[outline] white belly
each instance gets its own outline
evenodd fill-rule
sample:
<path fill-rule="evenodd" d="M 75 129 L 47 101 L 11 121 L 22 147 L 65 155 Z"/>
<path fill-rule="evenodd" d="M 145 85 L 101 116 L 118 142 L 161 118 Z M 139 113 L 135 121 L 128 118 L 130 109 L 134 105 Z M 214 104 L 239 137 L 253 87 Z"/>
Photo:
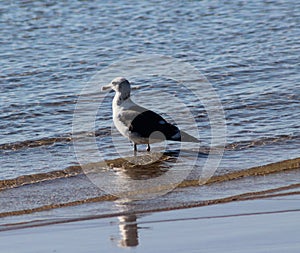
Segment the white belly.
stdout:
<path fill-rule="evenodd" d="M 120 121 L 120 120 L 118 116 L 119 115 L 114 115 L 113 117 L 113 121 L 115 126 L 120 133 L 125 137 L 129 138 L 129 130 L 127 126 L 122 123 L 124 122 Z"/>

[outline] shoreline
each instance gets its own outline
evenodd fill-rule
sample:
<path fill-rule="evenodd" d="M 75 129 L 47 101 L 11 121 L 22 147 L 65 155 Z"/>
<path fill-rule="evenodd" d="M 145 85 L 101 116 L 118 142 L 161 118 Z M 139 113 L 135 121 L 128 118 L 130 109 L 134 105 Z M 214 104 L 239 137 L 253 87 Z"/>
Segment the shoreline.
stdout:
<path fill-rule="evenodd" d="M 294 195 L 299 195 L 300 191 L 296 190 L 300 188 L 300 184 L 292 184 L 292 185 L 276 188 L 266 190 L 257 192 L 249 192 L 231 196 L 227 197 L 208 200 L 197 201 L 176 206 L 164 207 L 143 210 L 129 211 L 131 210 L 95 215 L 91 215 L 79 217 L 59 219 L 55 219 L 55 218 L 38 221 L 35 220 L 27 222 L 4 224 L 6 225 L 0 225 L 0 233 L 3 231 L 31 228 L 51 225 L 62 224 L 92 220 L 111 218 L 122 216 L 129 216 L 133 214 L 141 215 L 145 215 L 153 213 L 170 211 L 177 211 L 193 208 L 197 208 L 209 206 L 216 206 L 229 203 L 241 202 L 245 201 L 267 199 L 277 197 L 290 197 Z M 28 212 L 23 212 L 27 210 L 14 212 L 2 213 L 0 213 L 0 217 L 12 216 L 17 216 L 29 214 L 37 212 L 47 211 L 47 209 L 36 208 L 28 210 Z M 90 201 L 85 201 L 85 204 L 97 202 L 101 202 L 105 200 L 106 194 L 102 197 L 95 198 Z M 79 206 L 77 202 L 74 202 L 74 205 L 66 205 L 65 207 Z M 58 206 L 55 208 L 62 208 L 65 206 Z M 107 198 L 106 201 L 112 201 L 111 199 Z"/>
<path fill-rule="evenodd" d="M 232 202 L 223 204 L 144 214 L 134 214 L 115 217 L 81 221 L 31 228 L 25 228 L 20 230 L 2 231 L 0 241 L 2 248 L 6 252 L 22 252 L 49 251 L 50 249 L 54 252 L 120 252 L 124 246 L 142 252 L 153 252 L 158 249 L 164 252 L 274 252 L 299 252 L 300 244 L 298 237 L 300 229 L 296 221 L 300 219 L 300 211 L 299 207 L 300 193 L 299 195 Z"/>

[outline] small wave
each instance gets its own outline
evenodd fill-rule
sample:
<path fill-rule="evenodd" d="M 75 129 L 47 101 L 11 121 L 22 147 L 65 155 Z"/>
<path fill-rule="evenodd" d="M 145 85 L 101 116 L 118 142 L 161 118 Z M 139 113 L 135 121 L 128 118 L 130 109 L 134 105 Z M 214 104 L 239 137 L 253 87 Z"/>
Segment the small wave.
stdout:
<path fill-rule="evenodd" d="M 31 148 L 43 146 L 47 146 L 60 143 L 68 143 L 72 141 L 73 140 L 72 135 L 73 134 L 69 133 L 64 135 L 56 137 L 47 138 L 43 138 L 34 140 L 27 140 L 19 142 L 9 143 L 0 144 L 0 150 L 12 150 L 14 151 L 25 148 Z M 98 130 L 94 133 L 88 133 L 90 132 L 85 133 L 86 135 L 95 134 L 96 137 L 102 136 L 106 136 L 111 133 L 110 129 L 106 128 L 104 129 L 100 129 Z"/>
<path fill-rule="evenodd" d="M 4 189 L 14 188 L 26 185 L 38 183 L 40 182 L 63 178 L 74 176 L 81 174 L 82 174 L 82 171 L 81 166 L 77 165 L 78 166 L 71 166 L 63 170 L 59 170 L 50 172 L 34 174 L 27 175 L 23 175 L 16 178 L 4 180 L 0 180 L 0 190 L 6 190 Z"/>
<path fill-rule="evenodd" d="M 214 176 L 205 183 L 206 185 L 229 181 L 241 178 L 253 176 L 259 176 L 286 171 L 298 169 L 300 168 L 300 157 L 298 158 L 292 159 L 260 166 L 233 172 Z M 75 176 L 82 174 L 83 172 L 80 166 L 73 166 L 63 170 L 46 173 L 23 176 L 13 179 L 0 181 L 0 189 L 3 190 L 10 188 L 19 187 L 25 185 L 38 183 L 40 182 L 53 180 Z M 95 202 L 108 201 L 113 201 L 119 198 L 109 194 L 102 195 L 93 197 L 58 203 L 49 204 L 27 209 L 17 210 L 13 210 L 0 213 L 0 217 L 4 217 L 27 214 L 49 210 L 57 208 L 72 206 Z M 263 194 L 267 194 L 274 193 L 274 190 L 270 189 L 265 191 L 253 192 L 249 195 L 245 194 L 242 195 L 243 199 L 250 199 L 254 197 L 259 197 Z M 178 185 L 179 188 L 196 187 L 200 185 L 198 180 L 186 180 Z M 105 162 L 108 164 L 114 163 L 114 165 L 123 166 L 124 164 L 122 159 L 116 159 Z M 295 184 L 289 185 L 280 188 L 280 190 L 288 190 L 296 187 L 300 187 L 300 184 Z M 232 201 L 232 199 L 237 200 L 232 196 L 225 199 L 224 201 Z M 208 200 L 207 204 L 213 204 L 217 200 Z M 134 195 L 134 192 L 130 192 L 125 195 Z M 165 185 L 161 185 L 160 188 L 163 187 L 169 188 Z M 158 189 L 147 189 L 156 191 Z M 163 158 L 167 160 L 167 157 Z"/>
<path fill-rule="evenodd" d="M 11 150 L 15 151 L 24 148 L 32 148 L 42 146 L 47 146 L 59 143 L 68 143 L 73 140 L 71 132 L 61 136 L 48 138 L 44 138 L 33 140 L 27 140 L 19 142 L 9 143 L 0 144 L 0 150 Z M 226 144 L 225 149 L 229 151 L 234 150 L 242 150 L 258 146 L 262 146 L 276 143 L 278 144 L 283 142 L 296 140 L 300 140 L 300 136 L 296 135 L 279 135 L 281 136 L 270 137 L 266 137 L 255 140 L 243 141 L 231 143 Z M 87 135 L 94 135 L 97 137 L 102 137 L 107 136 L 111 134 L 111 129 L 109 128 L 97 129 L 94 133 L 90 132 L 83 133 Z M 209 149 L 209 147 L 205 147 L 207 152 Z"/>
<path fill-rule="evenodd" d="M 93 173 L 93 170 L 88 168 L 98 167 L 102 167 L 104 168 L 108 166 L 116 168 L 121 168 L 125 170 L 132 170 L 134 175 L 135 172 L 138 179 L 138 174 L 144 173 L 143 176 L 144 180 L 147 173 L 149 178 L 155 170 L 157 157 L 155 156 L 159 155 L 160 161 L 164 161 L 173 158 L 163 154 L 158 154 L 152 153 L 152 158 L 155 162 L 152 163 L 148 161 L 145 161 L 149 163 L 146 166 L 138 165 L 130 162 L 131 158 L 133 161 L 137 157 L 119 158 L 112 160 L 107 160 L 100 162 L 92 163 L 83 165 L 86 171 L 83 171 L 81 165 L 76 165 L 67 167 L 66 169 L 34 174 L 24 175 L 11 179 L 0 180 L 0 190 L 10 189 L 32 184 L 64 178 L 67 178 L 83 174 L 84 172 Z M 148 159 L 151 159 L 149 155 Z"/>
<path fill-rule="evenodd" d="M 265 165 L 254 167 L 247 169 L 236 171 L 229 173 L 214 176 L 209 179 L 205 184 L 210 184 L 233 180 L 245 177 L 254 176 L 259 176 L 286 171 L 290 170 L 299 169 L 300 167 L 300 158 L 295 158 Z M 198 180 L 187 180 L 182 182 L 179 186 L 182 187 L 196 186 L 200 184 Z"/>
<path fill-rule="evenodd" d="M 281 197 L 295 195 L 299 195 L 300 191 L 291 191 L 285 192 L 286 190 L 299 189 L 300 184 L 293 184 L 288 186 L 275 188 L 267 190 L 255 192 L 251 192 L 235 195 L 228 197 L 210 200 L 198 201 L 186 204 L 182 204 L 169 207 L 160 207 L 149 209 L 138 210 L 133 213 L 135 214 L 142 214 L 165 211 L 176 210 L 205 206 L 223 204 L 238 201 L 245 201 L 278 197 Z M 7 224 L 4 226 L 0 227 L 0 231 L 4 231 L 36 227 L 80 221 L 99 219 L 130 215 L 133 214 L 129 211 L 121 212 L 93 215 L 84 216 L 72 218 L 53 219 L 47 220 L 33 221 Z M 54 205 L 43 206 L 36 208 L 24 210 L 0 213 L 0 217 L 14 216 L 19 215 L 30 214 L 34 212 L 38 212 L 45 211 L 50 209 L 73 206 L 81 204 L 91 203 L 103 201 L 113 201 L 117 200 L 117 197 L 110 195 L 103 195 L 105 196 L 98 197 L 66 203 L 62 203 Z M 291 212 L 299 212 L 300 209 L 276 211 L 276 213 Z M 274 213 L 274 211 L 270 212 L 263 212 L 258 214 Z M 255 213 L 247 213 L 246 216 L 255 215 Z M 240 213 L 233 216 L 242 216 Z M 231 217 L 226 215 L 221 217 Z"/>
<path fill-rule="evenodd" d="M 19 210 L 17 211 L 12 211 L 0 213 L 0 218 L 6 217 L 9 216 L 15 216 L 19 215 L 30 214 L 36 212 L 40 212 L 57 208 L 67 207 L 74 206 L 82 204 L 98 202 L 105 201 L 112 201 L 117 199 L 118 198 L 112 195 L 104 195 L 102 196 L 96 197 L 82 200 L 72 201 L 74 202 L 59 203 L 42 206 L 30 209 Z"/>
<path fill-rule="evenodd" d="M 280 144 L 284 142 L 289 141 L 300 140 L 300 136 L 296 135 L 279 135 L 281 136 L 270 137 L 266 137 L 255 140 L 243 141 L 231 143 L 226 144 L 225 149 L 226 150 L 230 151 L 237 150 L 242 150 L 251 148 L 259 146 L 263 146 L 273 144 Z"/>
<path fill-rule="evenodd" d="M 60 136 L 62 137 L 45 138 L 34 140 L 28 140 L 20 142 L 0 144 L 0 150 L 18 150 L 24 148 L 31 148 L 35 147 L 52 145 L 56 143 L 64 143 L 69 142 L 73 139 L 69 136 Z"/>
<path fill-rule="evenodd" d="M 267 174 L 300 168 L 300 158 L 295 158 L 265 165 L 232 172 L 233 173 L 228 173 L 211 177 L 205 184 L 220 182 L 228 180 L 231 180 L 247 176 L 267 175 Z M 37 183 L 45 181 L 63 178 L 75 176 L 84 173 L 80 165 L 74 165 L 62 170 L 53 171 L 44 173 L 25 175 L 12 179 L 0 180 L 0 190 L 11 188 L 19 187 L 25 185 Z M 123 165 L 128 159 L 116 158 L 118 159 L 103 161 L 110 166 L 112 164 L 117 167 L 122 167 Z M 180 187 L 195 186 L 199 185 L 199 180 L 185 180 L 179 185 Z M 160 159 L 164 160 L 169 159 L 167 156 L 164 156 Z M 88 164 L 84 166 L 90 166 L 94 164 Z M 172 155 L 172 153 L 167 153 L 168 155 Z M 100 162 L 96 164 L 100 164 Z"/>

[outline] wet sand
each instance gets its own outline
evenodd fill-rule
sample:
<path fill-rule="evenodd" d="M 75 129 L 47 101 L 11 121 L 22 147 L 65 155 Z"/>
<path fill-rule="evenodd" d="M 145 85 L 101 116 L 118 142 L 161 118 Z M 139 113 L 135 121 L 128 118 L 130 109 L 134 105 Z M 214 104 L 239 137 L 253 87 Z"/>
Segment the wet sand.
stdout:
<path fill-rule="evenodd" d="M 116 218 L 117 217 L 81 221 L 6 231 L 1 232 L 0 240 L 1 250 L 5 252 L 70 252 L 74 253 L 79 252 L 242 252 L 299 252 L 300 248 L 299 236 L 300 232 L 299 222 L 300 218 L 300 195 L 289 196 L 246 201 L 240 201 L 223 204 L 146 214 L 134 214 Z"/>

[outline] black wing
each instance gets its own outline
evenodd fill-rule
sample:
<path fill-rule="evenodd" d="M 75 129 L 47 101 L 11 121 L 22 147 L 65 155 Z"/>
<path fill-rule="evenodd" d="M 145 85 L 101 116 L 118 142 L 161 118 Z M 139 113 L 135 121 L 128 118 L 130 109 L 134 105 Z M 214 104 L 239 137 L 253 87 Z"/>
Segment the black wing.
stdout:
<path fill-rule="evenodd" d="M 120 117 L 120 120 L 129 127 L 129 131 L 138 135 L 144 138 L 149 138 L 151 134 L 155 132 L 159 132 L 163 134 L 165 139 L 169 140 L 180 141 L 180 130 L 176 126 L 169 123 L 162 117 L 156 113 L 152 111 L 136 105 L 132 107 L 128 110 Z"/>

